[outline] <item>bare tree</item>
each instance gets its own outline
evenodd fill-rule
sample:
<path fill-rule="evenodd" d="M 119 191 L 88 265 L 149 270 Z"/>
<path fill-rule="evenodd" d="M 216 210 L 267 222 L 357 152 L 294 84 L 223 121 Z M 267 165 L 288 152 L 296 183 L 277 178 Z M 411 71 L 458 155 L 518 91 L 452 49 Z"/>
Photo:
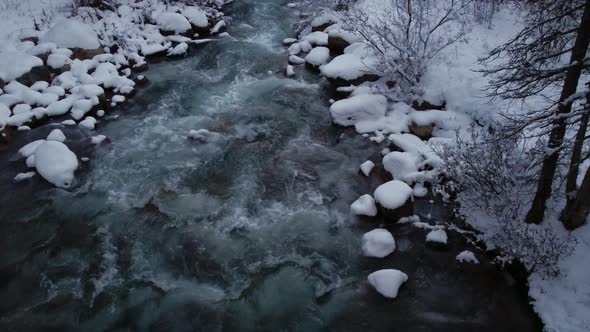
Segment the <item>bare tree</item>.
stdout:
<path fill-rule="evenodd" d="M 419 84 L 429 62 L 444 49 L 461 39 L 468 32 L 468 24 L 467 9 L 471 1 L 451 0 L 447 1 L 425 0 L 389 0 L 383 2 L 383 6 L 376 8 L 367 8 L 360 6 L 354 6 L 348 11 L 343 19 L 346 28 L 356 33 L 367 43 L 379 59 L 380 66 L 379 70 L 409 90 Z"/>
<path fill-rule="evenodd" d="M 564 211 L 564 215 L 562 217 L 562 221 L 565 226 L 569 229 L 573 229 L 579 227 L 584 224 L 587 218 L 590 211 L 590 168 L 588 168 L 586 172 L 579 190 L 578 190 L 575 198 L 568 209 Z"/>

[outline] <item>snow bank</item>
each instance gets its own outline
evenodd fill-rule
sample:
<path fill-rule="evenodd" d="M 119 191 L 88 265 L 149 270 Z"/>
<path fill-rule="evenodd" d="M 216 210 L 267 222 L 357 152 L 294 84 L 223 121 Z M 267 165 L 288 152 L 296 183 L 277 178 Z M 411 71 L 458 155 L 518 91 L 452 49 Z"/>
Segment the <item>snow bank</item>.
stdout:
<path fill-rule="evenodd" d="M 404 205 L 412 196 L 412 188 L 405 183 L 397 180 L 393 180 L 385 183 L 379 186 L 375 191 L 374 195 L 375 199 L 379 204 L 385 208 L 390 209 L 396 209 Z"/>
<path fill-rule="evenodd" d="M 338 101 L 331 105 L 330 112 L 334 123 L 344 126 L 348 126 L 355 125 L 358 121 L 374 120 L 382 117 L 385 115 L 387 108 L 387 100 L 383 95 L 368 94 L 366 95 L 362 95 L 354 96 L 350 98 Z"/>
<path fill-rule="evenodd" d="M 394 252 L 396 247 L 394 238 L 388 230 L 384 229 L 375 229 L 363 235 L 362 242 L 362 249 L 364 256 L 381 258 L 385 257 Z"/>
<path fill-rule="evenodd" d="M 375 200 L 369 194 L 365 194 L 357 199 L 356 201 L 351 204 L 351 211 L 354 215 L 375 216 L 377 215 L 377 209 L 375 204 Z"/>
<path fill-rule="evenodd" d="M 49 182 L 58 187 L 63 188 L 69 188 L 71 185 L 74 178 L 74 173 L 78 166 L 77 156 L 63 143 L 55 141 L 45 141 L 36 148 L 35 155 L 35 167 L 40 175 Z"/>
<path fill-rule="evenodd" d="M 408 280 L 408 276 L 404 273 L 398 270 L 392 269 L 384 269 L 371 273 L 368 277 L 368 281 L 372 287 L 373 286 L 375 290 L 385 297 L 390 298 L 397 298 L 399 287 Z"/>
<path fill-rule="evenodd" d="M 53 43 L 59 47 L 70 48 L 95 49 L 101 47 L 96 33 L 90 25 L 71 19 L 62 19 L 55 24 L 50 30 L 41 37 L 41 41 L 48 43 Z"/>

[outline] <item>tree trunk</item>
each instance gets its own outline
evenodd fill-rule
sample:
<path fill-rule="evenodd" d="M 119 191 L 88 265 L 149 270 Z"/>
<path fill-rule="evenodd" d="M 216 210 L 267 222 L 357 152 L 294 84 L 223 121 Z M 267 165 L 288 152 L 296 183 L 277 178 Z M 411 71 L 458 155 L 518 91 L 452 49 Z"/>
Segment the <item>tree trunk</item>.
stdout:
<path fill-rule="evenodd" d="M 549 136 L 548 149 L 550 154 L 544 159 L 536 192 L 530 209 L 527 214 L 525 221 L 528 223 L 538 223 L 542 222 L 545 212 L 545 204 L 551 195 L 553 182 L 559 157 L 558 148 L 562 145 L 566 130 L 566 120 L 558 115 L 571 112 L 571 102 L 563 103 L 576 91 L 582 68 L 582 64 L 587 52 L 590 39 L 590 0 L 586 0 L 581 22 L 579 26 L 570 61 L 571 66 L 567 71 L 566 76 L 562 90 L 556 118 L 553 122 L 552 129 Z"/>
<path fill-rule="evenodd" d="M 580 119 L 578 131 L 576 135 L 569 168 L 566 184 L 566 205 L 561 215 L 563 216 L 569 214 L 569 211 L 572 207 L 575 197 L 577 189 L 577 180 L 579 173 L 579 169 L 581 162 L 582 153 L 589 120 L 590 120 L 590 91 L 586 96 L 587 103 L 585 112 Z"/>
<path fill-rule="evenodd" d="M 563 217 L 563 222 L 564 226 L 568 229 L 574 229 L 584 224 L 590 210 L 590 167 L 586 172 L 580 188 L 577 193 L 574 201 L 571 207 Z"/>

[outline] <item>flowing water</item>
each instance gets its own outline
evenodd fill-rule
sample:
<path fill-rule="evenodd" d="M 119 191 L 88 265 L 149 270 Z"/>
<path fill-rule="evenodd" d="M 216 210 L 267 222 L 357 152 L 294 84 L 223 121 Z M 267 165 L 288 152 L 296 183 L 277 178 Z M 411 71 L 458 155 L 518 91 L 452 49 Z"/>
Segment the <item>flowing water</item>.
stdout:
<path fill-rule="evenodd" d="M 373 191 L 380 179 L 357 176 L 358 165 L 379 150 L 372 142 L 330 124 L 326 86 L 316 75 L 299 68 L 298 79 L 288 79 L 281 75 L 287 61 L 280 40 L 291 35 L 298 17 L 279 0 L 239 0 L 227 9 L 234 18 L 229 37 L 200 46 L 184 59 L 152 65 L 147 75 L 151 81 L 124 109 L 116 112 L 93 133 L 64 128 L 70 147 L 81 157 L 91 157 L 77 174 L 77 183 L 71 191 L 54 189 L 38 180 L 14 184 L 10 181 L 24 162 L 14 158 L 15 149 L 33 139 L 44 137 L 53 127 L 45 126 L 19 136 L 22 142 L 2 151 L 0 232 L 0 329 L 6 331 L 111 331 L 115 330 L 160 331 L 530 331 L 539 327 L 516 283 L 481 256 L 483 263 L 475 267 L 459 267 L 453 259 L 457 253 L 468 248 L 462 237 L 450 232 L 450 249 L 439 252 L 424 245 L 425 231 L 402 225 L 389 226 L 397 241 L 398 250 L 387 259 L 367 259 L 360 256 L 360 237 L 376 225 L 349 216 L 349 206 L 359 195 Z M 399 268 L 410 276 L 396 300 L 385 300 L 366 284 L 366 275 L 381 268 Z M 186 139 L 188 130 L 204 128 L 220 133 L 207 143 Z M 105 134 L 112 143 L 88 149 L 88 135 Z M 440 214 L 426 200 L 418 205 L 420 214 Z"/>

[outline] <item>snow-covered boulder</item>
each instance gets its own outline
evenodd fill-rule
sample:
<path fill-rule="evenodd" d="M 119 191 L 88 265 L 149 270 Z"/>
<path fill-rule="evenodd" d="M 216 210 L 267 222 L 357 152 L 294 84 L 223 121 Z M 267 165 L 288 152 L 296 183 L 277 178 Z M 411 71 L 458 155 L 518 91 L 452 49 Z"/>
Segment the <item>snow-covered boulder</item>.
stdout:
<path fill-rule="evenodd" d="M 378 292 L 382 295 L 387 298 L 396 298 L 400 287 L 404 283 L 408 280 L 408 276 L 404 273 L 398 270 L 392 269 L 384 269 L 371 273 L 368 277 L 368 281 L 371 286 Z"/>
<path fill-rule="evenodd" d="M 418 166 L 417 168 L 418 161 L 413 153 L 394 151 L 385 156 L 383 159 L 383 165 L 386 170 L 391 173 L 394 179 L 397 180 L 403 181 L 409 184 L 413 183 L 413 177 L 418 171 Z"/>
<path fill-rule="evenodd" d="M 328 34 L 323 32 L 313 32 L 301 38 L 302 41 L 306 41 L 315 46 L 327 46 L 328 44 Z"/>
<path fill-rule="evenodd" d="M 317 68 L 322 65 L 327 64 L 330 58 L 330 51 L 328 48 L 324 47 L 314 47 L 305 58 L 305 62 L 315 68 Z"/>
<path fill-rule="evenodd" d="M 362 247 L 363 255 L 369 257 L 375 257 L 380 258 L 385 257 L 395 251 L 396 246 L 394 238 L 392 234 L 388 230 L 378 228 L 380 229 L 375 229 L 363 235 L 362 242 Z"/>
<path fill-rule="evenodd" d="M 393 180 L 383 184 L 376 189 L 374 195 L 378 208 L 383 214 L 385 216 L 392 221 L 398 221 L 399 219 L 413 215 L 413 206 L 412 195 L 413 189 L 407 184 L 401 181 Z"/>
<path fill-rule="evenodd" d="M 377 209 L 375 204 L 375 200 L 369 194 L 365 194 L 357 199 L 356 201 L 351 204 L 351 212 L 355 215 L 360 215 L 373 217 L 377 215 Z"/>
<path fill-rule="evenodd" d="M 359 39 L 351 33 L 343 30 L 338 29 L 329 31 L 328 36 L 328 48 L 333 52 L 338 54 L 342 54 L 347 47 Z"/>
<path fill-rule="evenodd" d="M 387 100 L 383 95 L 368 94 L 350 97 L 352 98 L 340 100 L 331 105 L 330 112 L 333 122 L 339 125 L 346 126 L 351 126 L 360 121 L 371 120 L 377 120 L 385 115 L 387 108 Z"/>
<path fill-rule="evenodd" d="M 426 240 L 427 244 L 435 248 L 441 249 L 446 248 L 448 239 L 447 234 L 445 230 L 441 228 L 437 229 L 434 229 L 429 232 L 426 237 Z"/>
<path fill-rule="evenodd" d="M 74 173 L 78 167 L 78 161 L 76 155 L 63 143 L 56 141 L 46 141 L 39 145 L 35 152 L 35 167 L 40 175 L 49 182 L 58 187 L 63 188 L 69 188 L 74 180 Z"/>
<path fill-rule="evenodd" d="M 376 74 L 375 61 L 371 58 L 362 58 L 355 54 L 344 54 L 336 57 L 329 63 L 320 67 L 321 73 L 326 77 L 334 84 L 338 86 L 342 86 L 359 85 L 365 82 L 370 82 L 378 80 L 380 76 Z"/>
<path fill-rule="evenodd" d="M 317 16 L 312 20 L 310 24 L 313 32 L 319 31 L 323 31 L 330 26 L 337 23 L 338 20 L 335 14 L 327 11 L 328 12 L 324 12 Z"/>
<path fill-rule="evenodd" d="M 160 14 L 156 18 L 156 22 L 160 30 L 166 34 L 174 33 L 177 34 L 181 34 L 191 30 L 192 27 L 190 21 L 182 15 L 178 13 L 165 12 Z"/>
<path fill-rule="evenodd" d="M 289 63 L 296 65 L 300 65 L 305 63 L 305 59 L 302 58 L 297 56 L 298 55 L 290 55 L 289 58 Z"/>
<path fill-rule="evenodd" d="M 99 48 L 100 44 L 96 33 L 90 25 L 71 19 L 62 19 L 55 24 L 50 30 L 41 37 L 41 41 L 47 43 L 53 43 L 59 47 L 68 48 L 95 49 Z"/>
<path fill-rule="evenodd" d="M 370 176 L 369 175 L 375 166 L 375 165 L 372 161 L 368 160 L 359 166 L 362 173 L 366 176 Z"/>
<path fill-rule="evenodd" d="M 187 45 L 184 41 L 173 48 L 169 49 L 167 56 L 181 56 L 186 55 L 186 54 L 188 50 L 188 43 Z"/>
<path fill-rule="evenodd" d="M 196 32 L 200 34 L 208 32 L 209 23 L 208 18 L 205 11 L 197 7 L 189 6 L 182 11 L 182 15 L 186 17 L 193 28 Z"/>
<path fill-rule="evenodd" d="M 53 141 L 64 142 L 66 139 L 66 137 L 63 132 L 59 129 L 55 129 L 50 132 L 46 139 L 48 141 Z"/>
<path fill-rule="evenodd" d="M 6 82 L 14 80 L 31 71 L 34 67 L 43 66 L 43 61 L 39 58 L 20 51 L 2 51 L 0 54 L 0 79 Z"/>
<path fill-rule="evenodd" d="M 460 253 L 456 256 L 456 260 L 461 263 L 467 263 L 478 264 L 480 263 L 478 259 L 475 256 L 473 252 L 466 250 Z"/>

